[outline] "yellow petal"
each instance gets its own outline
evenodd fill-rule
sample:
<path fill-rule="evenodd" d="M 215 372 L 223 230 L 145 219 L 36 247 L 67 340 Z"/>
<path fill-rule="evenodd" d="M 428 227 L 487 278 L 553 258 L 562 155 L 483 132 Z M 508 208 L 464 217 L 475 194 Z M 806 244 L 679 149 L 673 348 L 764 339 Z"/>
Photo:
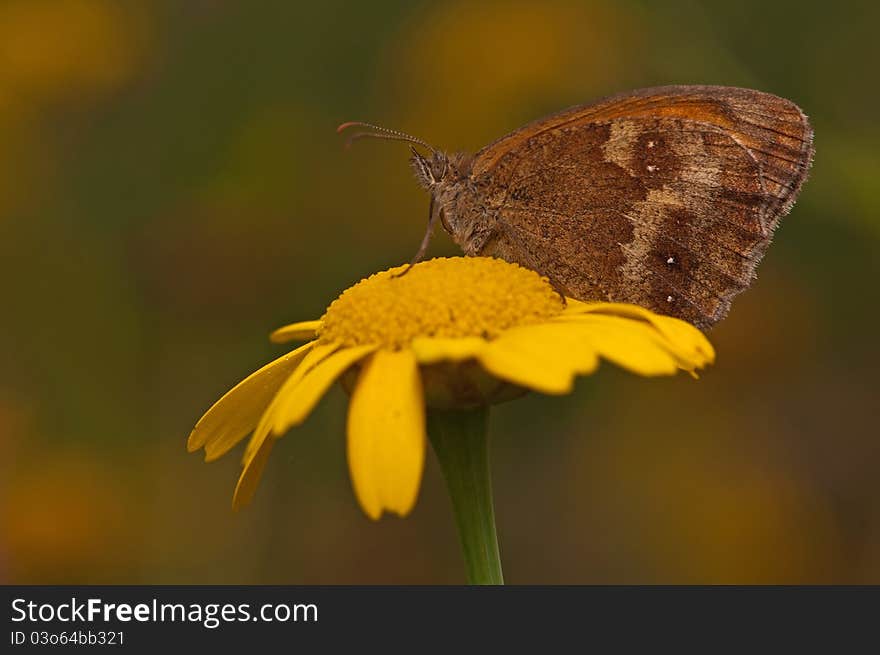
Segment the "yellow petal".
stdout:
<path fill-rule="evenodd" d="M 565 300 L 566 303 L 561 315 L 565 316 L 581 314 L 588 311 L 591 306 L 599 303 L 592 302 L 585 302 L 572 298 L 566 297 Z"/>
<path fill-rule="evenodd" d="M 548 323 L 510 329 L 495 340 L 491 341 L 478 358 L 483 367 L 495 376 L 513 383 L 549 394 L 570 393 L 574 375 L 588 373 L 595 369 L 597 362 L 596 350 L 589 340 L 581 338 L 582 331 L 563 323 Z"/>
<path fill-rule="evenodd" d="M 339 349 L 341 344 L 333 342 L 327 343 L 315 342 L 315 346 L 303 359 L 301 364 L 288 379 L 279 391 L 279 393 L 286 391 L 297 385 L 302 378 L 315 366 Z"/>
<path fill-rule="evenodd" d="M 246 464 L 259 449 L 270 433 L 274 417 L 282 399 L 286 398 L 308 372 L 340 347 L 339 343 L 317 343 L 303 359 L 301 363 L 288 378 L 277 392 L 269 406 L 263 414 L 245 450 L 242 463 Z"/>
<path fill-rule="evenodd" d="M 655 315 L 649 320 L 658 329 L 679 352 L 688 353 L 697 366 L 703 366 L 714 363 L 716 354 L 714 348 L 711 343 L 699 329 L 684 321 L 672 317 Z"/>
<path fill-rule="evenodd" d="M 261 417 L 259 422 L 245 448 L 242 458 L 242 466 L 247 466 L 270 435 L 274 415 L 278 402 L 277 394 L 270 405 Z"/>
<path fill-rule="evenodd" d="M 348 459 L 353 487 L 363 511 L 372 519 L 379 519 L 384 509 L 404 516 L 410 512 L 418 495 L 425 458 L 425 411 L 421 381 L 415 356 L 411 351 L 405 349 L 400 351 L 381 350 L 375 353 L 361 370 L 350 402 L 347 427 Z"/>
<path fill-rule="evenodd" d="M 270 340 L 275 343 L 285 343 L 290 341 L 315 338 L 317 331 L 323 323 L 319 320 L 308 321 L 300 322 L 284 326 L 271 333 Z"/>
<path fill-rule="evenodd" d="M 710 364 L 715 358 L 715 350 L 707 338 L 700 330 L 689 323 L 680 319 L 655 313 L 642 307 L 626 303 L 585 303 L 585 311 L 590 313 L 605 314 L 612 316 L 626 316 L 634 318 L 640 318 L 652 324 L 674 343 L 682 345 L 687 344 L 710 359 Z"/>
<path fill-rule="evenodd" d="M 451 361 L 456 362 L 474 358 L 486 347 L 487 341 L 479 337 L 462 337 L 458 338 L 448 337 L 417 337 L 411 342 L 411 347 L 419 364 L 430 364 L 442 361 Z"/>
<path fill-rule="evenodd" d="M 240 476 L 233 495 L 233 509 L 237 510 L 250 503 L 263 472 L 274 443 L 273 439 L 262 440 L 259 450 L 246 463 Z"/>
<path fill-rule="evenodd" d="M 317 362 L 306 374 L 290 378 L 276 395 L 262 416 L 246 449 L 243 461 L 243 469 L 233 500 L 233 505 L 236 509 L 249 502 L 257 485 L 269 453 L 275 440 L 270 434 L 280 412 L 290 411 L 289 402 L 291 396 L 300 402 L 304 398 L 313 398 L 308 405 L 300 405 L 299 409 L 303 412 L 301 421 L 305 419 L 312 408 L 335 378 L 334 376 L 327 380 L 328 373 L 335 369 L 345 355 L 349 360 L 356 359 L 357 353 L 352 353 L 355 349 L 347 349 L 329 355 Z M 290 380 L 298 381 L 298 384 L 288 386 Z M 300 368 L 306 368 L 307 361 L 303 361 Z M 373 346 L 362 347 L 363 349 L 375 350 Z M 360 358 L 369 353 L 361 353 Z M 325 353 L 331 350 L 327 347 Z"/>
<path fill-rule="evenodd" d="M 604 358 L 637 374 L 648 376 L 675 374 L 679 369 L 679 361 L 671 352 L 664 338 L 648 323 L 620 317 L 595 314 L 570 324 L 572 329 L 581 331 L 585 340 L 589 340 L 598 353 Z"/>
<path fill-rule="evenodd" d="M 314 407 L 340 375 L 367 355 L 376 350 L 378 345 L 365 345 L 338 350 L 318 364 L 302 378 L 298 385 L 278 393 L 279 398 L 277 408 L 274 412 L 272 432 L 279 437 L 290 428 L 303 422 L 308 416 Z"/>
<path fill-rule="evenodd" d="M 647 321 L 660 331 L 678 351 L 689 353 L 695 358 L 706 363 L 712 363 L 715 359 L 715 351 L 713 346 L 699 329 L 687 322 L 673 317 L 657 314 L 637 305 L 625 303 L 614 303 L 597 302 L 593 303 L 580 303 L 580 307 L 567 315 L 563 312 L 562 319 L 575 315 L 604 315 L 626 317 Z"/>
<path fill-rule="evenodd" d="M 579 302 L 579 309 L 580 313 L 592 313 L 607 314 L 640 318 L 644 318 L 649 315 L 653 315 L 653 312 L 635 304 L 627 303 L 599 302 Z"/>
<path fill-rule="evenodd" d="M 257 424 L 262 413 L 270 403 L 274 395 L 313 347 L 315 342 L 310 342 L 266 365 L 246 378 L 221 397 L 200 419 L 189 436 L 187 447 L 190 453 L 204 446 L 207 460 L 215 459 L 226 452 L 253 430 Z"/>

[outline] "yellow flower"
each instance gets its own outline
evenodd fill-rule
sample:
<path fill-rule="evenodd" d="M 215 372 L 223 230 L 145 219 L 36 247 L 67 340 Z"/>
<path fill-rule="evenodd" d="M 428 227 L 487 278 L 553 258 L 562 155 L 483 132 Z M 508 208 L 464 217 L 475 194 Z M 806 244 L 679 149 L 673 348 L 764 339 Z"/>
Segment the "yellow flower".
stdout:
<path fill-rule="evenodd" d="M 339 378 L 351 395 L 347 425 L 349 469 L 356 496 L 366 515 L 377 520 L 385 510 L 404 516 L 412 509 L 419 490 L 426 448 L 426 407 L 444 409 L 481 406 L 508 399 L 530 390 L 551 394 L 570 393 L 575 376 L 593 373 L 601 358 L 643 376 L 671 375 L 680 370 L 694 372 L 714 360 L 714 349 L 700 331 L 685 322 L 627 304 L 563 301 L 547 280 L 532 271 L 494 258 L 440 258 L 417 264 L 403 276 L 401 267 L 378 273 L 346 290 L 332 303 L 320 320 L 292 324 L 275 331 L 270 338 L 277 343 L 306 339 L 312 340 L 253 373 L 217 401 L 196 425 L 187 442 L 190 452 L 204 447 L 207 461 L 219 458 L 251 433 L 233 500 L 235 509 L 250 501 L 273 444 L 291 428 L 302 423 L 330 386 Z"/>

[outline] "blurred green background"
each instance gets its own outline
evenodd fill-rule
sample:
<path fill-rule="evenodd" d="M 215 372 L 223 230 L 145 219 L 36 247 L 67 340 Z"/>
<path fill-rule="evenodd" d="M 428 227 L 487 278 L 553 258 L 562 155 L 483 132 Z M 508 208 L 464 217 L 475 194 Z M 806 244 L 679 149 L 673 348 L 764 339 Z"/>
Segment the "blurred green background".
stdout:
<path fill-rule="evenodd" d="M 235 515 L 229 506 L 239 464 L 235 455 L 208 465 L 184 450 L 185 437 L 204 410 L 234 383 L 283 351 L 265 338 L 279 324 L 318 317 L 332 298 L 361 277 L 409 259 L 422 235 L 428 200 L 412 179 L 403 145 L 369 142 L 345 152 L 333 128 L 343 120 L 364 119 L 411 132 L 445 148 L 475 150 L 529 120 L 615 92 L 664 83 L 710 83 L 753 87 L 794 99 L 811 116 L 817 134 L 815 167 L 793 212 L 784 222 L 752 288 L 735 302 L 731 316 L 711 333 L 719 362 L 700 379 L 642 379 L 605 367 L 563 398 L 532 396 L 494 409 L 491 428 L 496 505 L 507 580 L 518 583 L 880 583 L 880 442 L 878 438 L 880 171 L 877 3 L 550 1 L 374 2 L 1 0 L 0 19 L 0 583 L 461 583 L 464 579 L 452 515 L 433 457 L 412 517 L 371 522 L 360 513 L 350 489 L 344 454 L 345 393 L 334 390 L 305 425 L 288 435 L 276 448 L 253 506 Z M 438 234 L 432 254 L 456 253 L 446 234 Z"/>

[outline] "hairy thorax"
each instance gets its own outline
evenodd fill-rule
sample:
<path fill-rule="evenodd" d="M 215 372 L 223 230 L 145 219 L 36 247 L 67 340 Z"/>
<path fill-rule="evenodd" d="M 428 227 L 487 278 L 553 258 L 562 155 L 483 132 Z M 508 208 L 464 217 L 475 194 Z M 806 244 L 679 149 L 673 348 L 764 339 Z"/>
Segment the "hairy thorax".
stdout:
<path fill-rule="evenodd" d="M 472 155 L 468 153 L 455 153 L 448 156 L 449 164 L 449 173 L 432 188 L 433 200 L 440 208 L 444 228 L 467 255 L 478 255 L 491 237 L 495 221 L 491 211 L 487 206 L 471 174 Z"/>

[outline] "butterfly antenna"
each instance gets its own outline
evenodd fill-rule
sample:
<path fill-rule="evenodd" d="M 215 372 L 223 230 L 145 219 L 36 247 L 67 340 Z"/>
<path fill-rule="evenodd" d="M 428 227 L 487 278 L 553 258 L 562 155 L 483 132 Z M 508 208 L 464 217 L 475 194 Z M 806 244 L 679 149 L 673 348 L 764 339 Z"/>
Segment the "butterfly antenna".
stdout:
<path fill-rule="evenodd" d="M 350 147 L 353 142 L 363 138 L 373 138 L 403 141 L 423 146 L 431 152 L 436 152 L 435 148 L 423 140 L 402 132 L 359 121 L 349 121 L 338 126 L 336 131 L 339 134 L 352 127 L 357 127 L 368 128 L 374 132 L 364 131 L 355 133 L 348 138 L 345 143 L 345 148 Z"/>

